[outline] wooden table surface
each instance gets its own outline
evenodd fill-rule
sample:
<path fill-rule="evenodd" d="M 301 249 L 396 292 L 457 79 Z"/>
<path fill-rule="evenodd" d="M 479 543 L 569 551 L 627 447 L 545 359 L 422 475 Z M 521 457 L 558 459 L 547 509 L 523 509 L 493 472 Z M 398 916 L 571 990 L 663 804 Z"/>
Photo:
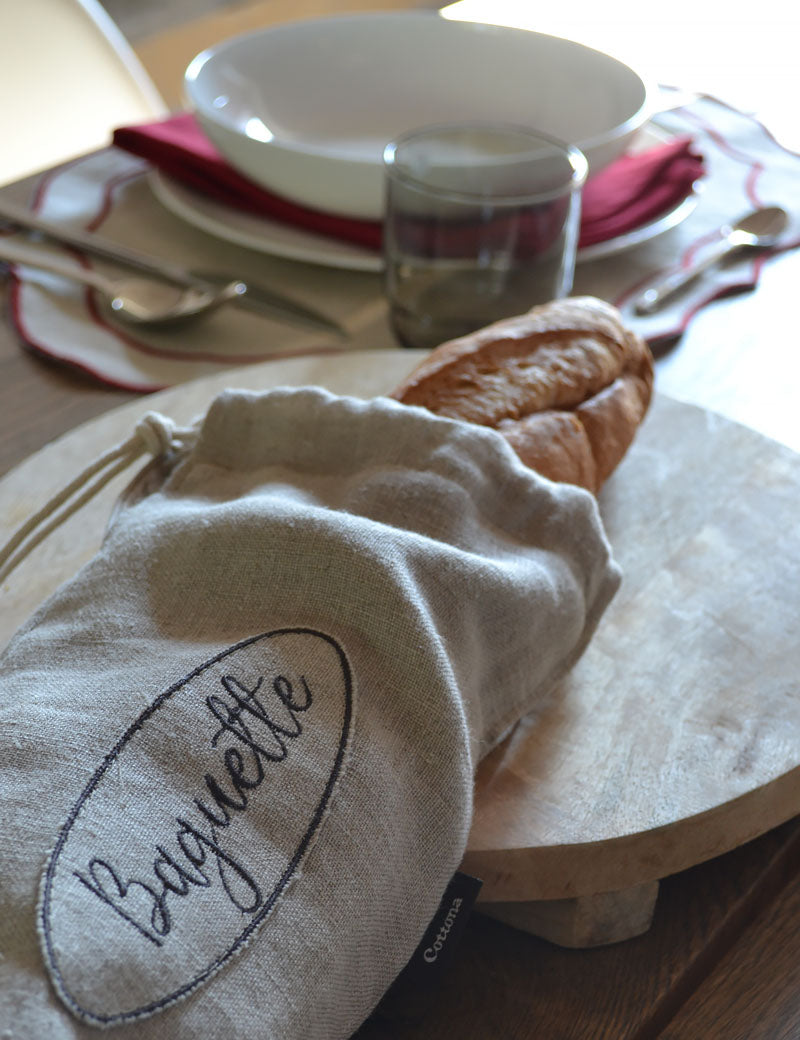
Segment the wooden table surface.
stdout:
<path fill-rule="evenodd" d="M 574 1040 L 668 1040 L 733 1040 L 800 1036 L 800 821 L 795 819 L 740 849 L 662 881 L 653 927 L 644 935 L 620 944 L 589 950 L 566 950 L 478 914 L 473 914 L 453 965 L 435 994 L 368 1021 L 358 1033 L 360 1040 L 423 1038 Z M 718 411 L 800 451 L 800 352 L 795 315 L 800 255 L 789 253 L 768 265 L 756 292 L 715 303 L 698 317 L 685 335 L 657 360 L 657 387 L 671 395 Z M 22 346 L 11 326 L 6 286 L 0 283 L 0 474 L 74 426 L 132 399 L 133 395 L 105 388 L 85 376 L 38 357 Z M 2 190 L 25 198 L 25 185 Z"/>
<path fill-rule="evenodd" d="M 475 913 L 454 964 L 435 996 L 420 1007 L 408 1004 L 403 1017 L 370 1020 L 358 1034 L 366 1040 L 385 1038 L 609 1038 L 768 1038 L 800 1035 L 800 822 L 795 819 L 746 846 L 662 882 L 653 925 L 646 935 L 612 946 L 585 951 L 563 949 Z M 697 318 L 687 334 L 657 361 L 657 385 L 668 394 L 718 410 L 800 450 L 796 324 L 791 320 L 800 269 L 800 255 L 789 253 L 768 265 L 757 292 L 717 302 Z M 12 329 L 4 285 L 0 326 L 0 474 L 76 425 L 132 399 L 133 395 L 108 389 L 79 374 L 36 356 L 21 345 Z M 24 185 L 4 190 L 24 194 Z"/>

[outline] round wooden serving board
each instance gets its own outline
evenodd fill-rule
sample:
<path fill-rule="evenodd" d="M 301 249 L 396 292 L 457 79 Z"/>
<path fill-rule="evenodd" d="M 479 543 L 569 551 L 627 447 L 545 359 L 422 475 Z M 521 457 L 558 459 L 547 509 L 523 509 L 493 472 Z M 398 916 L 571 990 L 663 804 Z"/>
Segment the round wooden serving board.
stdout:
<path fill-rule="evenodd" d="M 623 584 L 586 654 L 559 689 L 480 765 L 477 783 L 475 819 L 463 868 L 484 880 L 482 899 L 491 904 L 578 900 L 624 891 L 652 893 L 656 880 L 740 845 L 800 812 L 800 547 L 796 519 L 800 503 L 800 456 L 744 427 L 695 407 L 658 395 L 633 447 L 600 496 L 601 513 L 624 575 Z M 0 481 L 0 519 L 4 538 L 98 453 L 128 436 L 140 414 L 155 409 L 184 423 L 203 412 L 215 394 L 228 385 L 256 389 L 309 383 L 364 397 L 387 392 L 419 359 L 414 351 L 380 351 L 264 363 L 184 385 L 125 406 L 71 432 L 26 461 Z M 2 587 L 1 646 L 36 606 L 95 552 L 115 498 L 133 474 L 125 474 L 39 547 Z"/>

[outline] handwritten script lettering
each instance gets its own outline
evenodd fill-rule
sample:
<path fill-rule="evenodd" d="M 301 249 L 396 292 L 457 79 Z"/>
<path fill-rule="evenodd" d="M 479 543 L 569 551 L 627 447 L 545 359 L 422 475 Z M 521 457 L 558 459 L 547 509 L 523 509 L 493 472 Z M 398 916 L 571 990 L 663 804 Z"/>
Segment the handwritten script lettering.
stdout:
<path fill-rule="evenodd" d="M 267 766 L 287 759 L 289 743 L 304 733 L 299 717 L 313 706 L 313 695 L 304 676 L 299 676 L 300 694 L 286 677 L 279 674 L 272 682 L 270 691 L 265 689 L 262 675 L 251 689 L 232 673 L 220 677 L 221 692 L 205 698 L 206 709 L 219 725 L 210 738 L 211 747 L 221 747 L 225 738 L 237 742 L 223 748 L 221 756 L 222 781 L 209 772 L 202 778 L 209 797 L 194 798 L 194 808 L 201 817 L 199 824 L 177 816 L 173 847 L 156 844 L 151 876 L 145 878 L 122 877 L 113 865 L 101 857 L 91 857 L 85 872 L 74 872 L 80 882 L 146 939 L 159 947 L 172 929 L 172 911 L 169 905 L 199 889 L 208 889 L 217 878 L 230 902 L 244 914 L 254 914 L 263 904 L 263 893 L 251 872 L 234 855 L 226 851 L 218 833 L 230 827 L 237 813 L 245 813 L 250 799 L 264 780 Z M 142 918 L 135 908 L 145 902 L 148 913 Z"/>
<path fill-rule="evenodd" d="M 282 628 L 246 639 L 199 665 L 181 681 L 158 695 L 128 728 L 93 774 L 64 823 L 43 876 L 40 915 L 43 956 L 56 990 L 68 1008 L 84 1021 L 103 1025 L 129 1022 L 158 1012 L 206 981 L 245 943 L 287 891 L 324 820 L 345 759 L 354 712 L 351 664 L 337 640 L 310 628 Z"/>

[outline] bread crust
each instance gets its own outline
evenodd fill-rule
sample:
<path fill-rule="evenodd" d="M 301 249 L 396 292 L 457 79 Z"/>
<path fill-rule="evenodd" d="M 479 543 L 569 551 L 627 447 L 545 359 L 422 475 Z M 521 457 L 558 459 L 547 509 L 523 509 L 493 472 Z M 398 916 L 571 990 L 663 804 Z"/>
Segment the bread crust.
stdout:
<path fill-rule="evenodd" d="M 438 414 L 496 428 L 508 441 L 525 464 L 553 480 L 575 483 L 596 493 L 623 458 L 650 404 L 653 384 L 653 360 L 646 343 L 624 325 L 618 311 L 609 304 L 588 296 L 551 302 L 441 345 L 417 366 L 391 396 L 407 404 L 420 406 Z"/>

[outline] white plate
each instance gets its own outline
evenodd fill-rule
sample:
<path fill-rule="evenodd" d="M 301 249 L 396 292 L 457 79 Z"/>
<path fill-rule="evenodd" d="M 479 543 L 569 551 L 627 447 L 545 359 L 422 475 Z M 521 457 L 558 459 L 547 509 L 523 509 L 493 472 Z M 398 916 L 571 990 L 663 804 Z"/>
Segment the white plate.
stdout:
<path fill-rule="evenodd" d="M 450 20 L 433 11 L 373 11 L 279 24 L 222 41 L 196 57 L 186 70 L 185 95 L 204 131 L 225 157 L 251 180 L 294 202 L 326 212 L 367 219 L 380 219 L 383 206 L 383 152 L 386 144 L 412 129 L 431 124 L 498 121 L 525 126 L 577 145 L 585 153 L 591 171 L 597 172 L 620 155 L 647 120 L 650 111 L 649 90 L 639 74 L 620 60 L 573 41 L 505 26 Z"/>
<path fill-rule="evenodd" d="M 192 190 L 154 169 L 148 177 L 156 198 L 172 213 L 197 228 L 222 240 L 280 258 L 345 269 L 372 272 L 382 272 L 383 262 L 380 254 L 362 247 L 230 207 Z M 617 255 L 667 231 L 687 218 L 697 204 L 697 194 L 693 193 L 672 209 L 650 222 L 630 232 L 579 250 L 578 263 Z M 647 127 L 638 143 L 641 148 L 664 142 L 664 132 Z"/>
<path fill-rule="evenodd" d="M 698 199 L 696 190 L 666 213 L 661 214 L 658 218 L 631 231 L 608 240 L 585 247 L 578 252 L 577 259 L 578 263 L 614 256 L 641 244 L 675 227 L 688 217 L 697 205 Z"/>
<path fill-rule="evenodd" d="M 155 197 L 173 214 L 211 235 L 229 242 L 280 258 L 313 263 L 346 269 L 377 272 L 382 270 L 383 264 L 380 254 L 367 249 L 228 206 L 192 190 L 154 169 L 148 176 Z"/>

